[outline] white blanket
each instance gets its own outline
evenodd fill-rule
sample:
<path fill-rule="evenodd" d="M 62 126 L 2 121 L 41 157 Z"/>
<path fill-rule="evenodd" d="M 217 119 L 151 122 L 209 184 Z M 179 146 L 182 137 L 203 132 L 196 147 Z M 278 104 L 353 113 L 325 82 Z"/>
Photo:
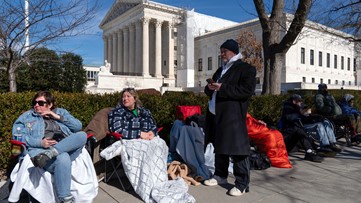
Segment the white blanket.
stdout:
<path fill-rule="evenodd" d="M 54 188 L 52 183 L 53 179 L 51 174 L 40 168 L 34 167 L 29 155 L 26 155 L 20 165 L 18 163 L 13 170 L 10 177 L 14 184 L 8 199 L 11 202 L 15 202 L 19 201 L 20 194 L 23 188 L 26 191 L 39 202 L 56 203 L 57 199 Z M 74 197 L 76 202 L 87 203 L 92 201 L 97 196 L 98 190 L 98 182 L 92 161 L 87 151 L 83 148 L 82 152 L 72 163 L 72 170 L 71 193 Z"/>
<path fill-rule="evenodd" d="M 103 151 L 101 155 L 109 159 L 114 156 L 121 155 L 123 167 L 130 182 L 136 193 L 141 197 L 144 202 L 149 203 L 157 202 L 164 203 L 189 202 L 195 202 L 195 199 L 187 193 L 189 187 L 181 177 L 176 180 L 168 181 L 167 168 L 167 160 L 168 148 L 165 142 L 160 137 L 156 137 L 151 140 L 134 139 L 132 140 L 122 140 L 123 146 L 119 140 Z"/>

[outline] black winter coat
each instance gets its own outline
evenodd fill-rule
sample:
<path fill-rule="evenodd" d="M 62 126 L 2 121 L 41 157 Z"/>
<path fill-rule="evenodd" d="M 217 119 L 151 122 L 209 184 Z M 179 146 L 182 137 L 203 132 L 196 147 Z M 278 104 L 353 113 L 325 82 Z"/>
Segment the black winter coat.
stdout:
<path fill-rule="evenodd" d="M 250 151 L 250 143 L 247 131 L 246 122 L 246 115 L 248 110 L 249 100 L 254 93 L 256 84 L 256 69 L 251 65 L 240 60 L 236 60 L 225 74 L 220 78 L 222 67 L 216 71 L 212 78 L 215 81 L 222 84 L 220 89 L 217 93 L 216 100 L 216 105 L 215 109 L 216 113 L 215 118 L 215 123 L 207 123 L 207 125 L 215 125 L 215 139 L 214 141 L 215 153 L 219 154 L 236 155 L 249 155 Z M 213 92 L 206 85 L 205 92 L 211 99 Z"/>

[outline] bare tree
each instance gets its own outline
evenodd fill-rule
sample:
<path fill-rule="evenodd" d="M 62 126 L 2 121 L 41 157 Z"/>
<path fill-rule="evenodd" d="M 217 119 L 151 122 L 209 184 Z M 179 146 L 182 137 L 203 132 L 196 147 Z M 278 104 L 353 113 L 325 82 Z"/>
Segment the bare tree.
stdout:
<path fill-rule="evenodd" d="M 284 0 L 273 0 L 273 4 L 270 15 L 267 14 L 263 0 L 254 0 L 255 5 L 262 29 L 262 39 L 264 62 L 264 77 L 263 81 L 262 94 L 281 94 L 281 73 L 284 59 L 287 52 L 297 38 L 305 24 L 310 7 L 311 9 L 312 0 L 299 0 L 297 8 L 292 21 L 288 29 L 285 27 L 284 16 L 284 10 L 285 4 Z M 281 33 L 285 33 L 285 34 L 281 40 Z"/>
<path fill-rule="evenodd" d="M 313 6 L 311 13 L 310 19 L 314 21 L 333 28 L 337 30 L 340 30 L 349 34 L 356 36 L 349 39 L 351 41 L 361 41 L 360 38 L 355 37 L 361 37 L 361 0 L 324 0 L 318 2 L 317 6 Z M 329 30 L 324 30 L 327 32 Z"/>
<path fill-rule="evenodd" d="M 258 73 L 261 73 L 263 68 L 262 47 L 262 43 L 259 41 L 257 41 L 256 37 L 253 32 L 247 31 L 242 31 L 237 39 L 237 41 L 241 47 L 242 59 L 243 60 L 248 63 L 256 67 Z"/>
<path fill-rule="evenodd" d="M 61 39 L 62 37 L 66 37 L 78 35 L 82 33 L 87 29 L 87 22 L 94 18 L 99 5 L 97 0 L 22 0 L 3 0 L 0 10 L 0 67 L 5 67 L 8 76 L 9 84 L 9 89 L 12 93 L 17 91 L 16 82 L 16 76 L 15 71 L 20 65 L 26 61 L 24 53 L 27 49 L 29 51 L 42 45 L 43 46 Z M 30 39 L 30 43 L 26 44 L 27 31 L 29 33 Z M 29 3 L 28 9 L 25 9 L 25 2 Z M 27 10 L 28 15 L 25 15 Z"/>

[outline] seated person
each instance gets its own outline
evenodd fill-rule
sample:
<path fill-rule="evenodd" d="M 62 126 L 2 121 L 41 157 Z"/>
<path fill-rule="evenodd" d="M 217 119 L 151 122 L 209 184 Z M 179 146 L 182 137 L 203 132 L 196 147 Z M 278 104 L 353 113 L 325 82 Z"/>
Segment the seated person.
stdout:
<path fill-rule="evenodd" d="M 116 132 L 122 134 L 122 141 L 117 141 L 102 151 L 100 155 L 109 160 L 112 157 L 120 155 L 125 173 L 134 190 L 144 202 L 161 202 L 160 199 L 165 198 L 161 195 L 167 194 L 173 202 L 195 202 L 194 198 L 186 192 L 188 186 L 182 178 L 175 181 L 168 181 L 167 168 L 167 162 L 168 148 L 164 140 L 156 136 L 157 130 L 156 124 L 149 110 L 143 107 L 139 99 L 137 92 L 132 88 L 125 88 L 121 93 L 119 104 L 109 114 L 109 128 L 110 132 Z M 187 188 L 180 190 L 173 188 Z M 108 153 L 112 156 L 106 157 Z M 165 199 L 164 202 L 170 202 Z"/>
<path fill-rule="evenodd" d="M 340 103 L 340 106 L 342 110 L 342 114 L 351 116 L 353 124 L 355 127 L 356 132 L 358 135 L 351 138 L 352 143 L 353 142 L 357 142 L 355 141 L 361 142 L 361 112 L 357 109 L 354 106 L 354 96 L 350 94 L 345 94 Z"/>
<path fill-rule="evenodd" d="M 323 83 L 322 83 L 318 85 L 318 92 L 315 96 L 315 105 L 317 113 L 324 116 L 329 117 L 333 117 L 335 118 L 343 113 L 340 107 L 335 100 L 335 99 L 327 90 L 327 85 Z"/>
<path fill-rule="evenodd" d="M 109 128 L 110 132 L 116 132 L 122 134 L 122 139 L 136 139 L 140 138 L 144 139 L 149 140 L 153 139 L 157 132 L 157 129 L 155 121 L 152 116 L 150 111 L 142 106 L 142 104 L 136 91 L 132 88 L 125 88 L 121 93 L 120 100 L 117 106 L 110 112 L 108 116 L 109 122 Z"/>
<path fill-rule="evenodd" d="M 300 142 L 302 146 L 306 153 L 304 159 L 315 162 L 322 162 L 323 158 L 317 155 L 309 139 L 307 134 L 303 128 L 301 121 L 300 123 L 301 112 L 301 108 L 302 100 L 299 95 L 293 95 L 291 98 L 284 102 L 283 106 L 283 110 L 281 119 L 282 127 L 282 132 L 287 151 L 289 152 Z"/>
<path fill-rule="evenodd" d="M 248 134 L 251 140 L 257 147 L 260 152 L 266 154 L 271 162 L 272 167 L 287 168 L 292 168 L 291 164 L 288 158 L 288 154 L 285 145 L 282 134 L 278 130 L 274 129 L 268 127 L 266 123 L 260 120 L 255 119 L 249 114 L 247 114 L 246 121 L 247 124 Z"/>
<path fill-rule="evenodd" d="M 334 124 L 339 125 L 350 125 L 354 130 L 355 126 L 352 123 L 352 117 L 348 115 L 344 115 L 343 116 L 341 107 L 338 104 L 335 99 L 327 90 L 327 85 L 322 83 L 318 85 L 319 89 L 317 94 L 315 96 L 315 107 L 316 113 L 326 117 L 327 118 L 331 120 Z"/>
<path fill-rule="evenodd" d="M 47 171 L 53 174 L 56 194 L 61 202 L 75 202 L 70 190 L 72 176 L 71 172 L 72 166 L 72 161 L 78 157 L 86 143 L 87 137 L 86 133 L 81 131 L 82 125 L 80 121 L 72 116 L 67 110 L 60 108 L 56 108 L 56 103 L 55 99 L 51 93 L 47 91 L 40 91 L 33 97 L 32 102 L 33 108 L 22 114 L 14 123 L 12 131 L 13 134 L 18 133 L 20 129 L 23 138 L 23 142 L 26 144 L 28 153 L 29 154 L 34 165 Z"/>

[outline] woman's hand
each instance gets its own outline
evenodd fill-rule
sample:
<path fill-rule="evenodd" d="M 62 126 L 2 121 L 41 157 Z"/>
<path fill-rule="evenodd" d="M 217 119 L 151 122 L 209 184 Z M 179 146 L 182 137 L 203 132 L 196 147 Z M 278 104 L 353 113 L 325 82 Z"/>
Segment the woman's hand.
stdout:
<path fill-rule="evenodd" d="M 60 120 L 61 116 L 60 118 L 60 115 L 57 114 L 50 110 L 46 111 L 44 111 L 39 113 L 42 117 L 51 118 L 58 120 Z"/>
<path fill-rule="evenodd" d="M 140 136 L 142 139 L 149 140 L 153 139 L 155 135 L 153 135 L 155 134 L 151 131 L 147 132 L 141 132 Z"/>
<path fill-rule="evenodd" d="M 49 148 L 49 147 L 54 145 L 57 144 L 57 141 L 49 138 L 46 138 L 42 139 L 42 144 L 43 148 Z"/>

